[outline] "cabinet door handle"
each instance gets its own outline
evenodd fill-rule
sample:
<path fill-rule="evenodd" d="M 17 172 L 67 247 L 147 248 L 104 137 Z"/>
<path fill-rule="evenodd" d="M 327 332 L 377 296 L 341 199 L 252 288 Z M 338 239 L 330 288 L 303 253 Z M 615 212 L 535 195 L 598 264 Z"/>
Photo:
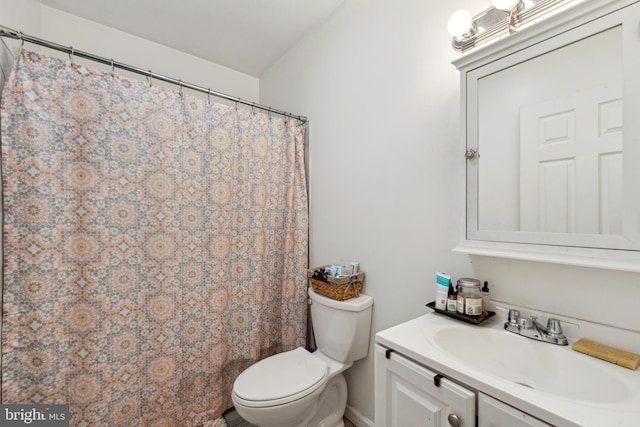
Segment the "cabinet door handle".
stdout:
<path fill-rule="evenodd" d="M 460 427 L 460 420 L 458 416 L 454 414 L 449 414 L 448 417 L 448 421 L 451 427 Z"/>
<path fill-rule="evenodd" d="M 437 374 L 433 379 L 434 384 L 436 387 L 440 387 L 440 383 L 442 378 L 444 378 L 444 376 L 440 374 Z"/>

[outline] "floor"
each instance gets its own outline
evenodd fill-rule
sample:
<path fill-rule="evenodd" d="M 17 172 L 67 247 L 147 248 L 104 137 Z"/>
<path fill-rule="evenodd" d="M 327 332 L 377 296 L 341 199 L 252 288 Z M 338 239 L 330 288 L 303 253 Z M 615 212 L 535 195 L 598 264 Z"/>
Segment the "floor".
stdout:
<path fill-rule="evenodd" d="M 251 424 L 240 417 L 240 415 L 232 408 L 223 415 L 229 427 L 256 427 L 252 424 Z"/>
<path fill-rule="evenodd" d="M 255 427 L 254 425 L 249 423 L 240 417 L 235 410 L 230 410 L 224 414 L 224 417 L 230 427 Z M 350 421 L 345 418 L 344 421 L 345 427 L 356 427 Z"/>

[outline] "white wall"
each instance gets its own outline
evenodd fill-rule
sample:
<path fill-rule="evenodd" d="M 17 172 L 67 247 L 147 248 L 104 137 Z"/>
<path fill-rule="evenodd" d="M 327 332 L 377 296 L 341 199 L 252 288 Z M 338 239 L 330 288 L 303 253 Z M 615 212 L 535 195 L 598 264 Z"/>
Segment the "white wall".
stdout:
<path fill-rule="evenodd" d="M 40 16 L 41 0 L 0 0 L 0 24 L 15 30 L 21 31 L 24 33 L 38 36 L 40 32 L 41 21 Z"/>
<path fill-rule="evenodd" d="M 374 332 L 428 312 L 424 305 L 434 298 L 435 276 L 437 270 L 451 273 L 457 277 L 472 274 L 468 258 L 450 251 L 464 235 L 464 147 L 459 139 L 459 103 L 458 72 L 450 62 L 458 55 L 451 49 L 446 27 L 447 18 L 464 2 L 431 4 L 422 0 L 349 0 L 322 28 L 302 41 L 261 77 L 261 101 L 310 117 L 310 174 L 311 264 L 315 266 L 346 258 L 358 260 L 366 275 L 364 292 L 374 297 Z M 349 405 L 370 420 L 374 418 L 373 353 L 370 349 L 370 355 L 346 372 L 349 388 Z"/>
<path fill-rule="evenodd" d="M 191 83 L 246 100 L 258 102 L 259 94 L 259 79 L 182 52 L 112 28 L 76 16 L 47 6 L 42 6 L 42 38 L 61 44 L 131 65 Z M 95 68 L 110 69 L 91 61 L 91 66 Z M 219 98 L 211 100 L 221 102 Z M 84 61 L 78 58 L 78 62 Z"/>
<path fill-rule="evenodd" d="M 0 24 L 25 33 L 107 58 L 162 74 L 249 101 L 259 101 L 259 79 L 202 59 L 132 35 L 67 13 L 41 4 L 41 0 L 0 0 Z M 11 59 L 3 47 L 0 59 L 1 68 L 7 75 L 11 67 Z M 53 50 L 39 47 L 25 42 L 26 49 L 36 50 L 57 56 L 67 56 Z M 75 61 L 84 63 L 94 68 L 109 69 L 101 64 L 75 57 Z M 3 38 L 15 55 L 21 44 L 14 40 Z M 212 101 L 224 102 L 213 97 Z M 119 73 L 128 74 L 121 70 L 115 70 Z M 143 75 L 135 78 L 144 79 Z"/>
<path fill-rule="evenodd" d="M 309 116 L 311 265 L 318 265 L 345 258 L 358 260 L 366 274 L 364 291 L 374 297 L 374 332 L 427 312 L 423 304 L 434 299 L 435 272 L 442 269 L 456 278 L 469 275 L 489 281 L 493 298 L 509 303 L 636 330 L 640 329 L 640 312 L 632 307 L 640 300 L 640 275 L 636 274 L 454 254 L 451 249 L 464 238 L 465 213 L 464 144 L 459 135 L 459 76 L 450 61 L 459 55 L 451 49 L 446 24 L 450 14 L 461 7 L 476 13 L 489 6 L 489 1 L 455 0 L 448 2 L 427 2 L 423 0 L 349 0 L 324 26 L 298 44 L 261 77 L 261 101 Z M 364 416 L 352 420 L 363 425 L 374 419 L 373 354 L 346 372 L 349 390 L 350 417 Z M 614 308 L 614 303 L 622 304 L 621 310 Z"/>
<path fill-rule="evenodd" d="M 40 10 L 41 8 L 41 0 L 0 0 L 0 24 L 15 30 L 21 31 L 26 34 L 36 36 L 40 36 L 41 20 Z M 2 38 L 0 50 L 0 65 L 1 69 L 0 78 L 0 87 L 2 87 L 12 68 L 13 62 L 13 58 L 18 52 L 20 48 L 20 42 L 7 38 Z"/>

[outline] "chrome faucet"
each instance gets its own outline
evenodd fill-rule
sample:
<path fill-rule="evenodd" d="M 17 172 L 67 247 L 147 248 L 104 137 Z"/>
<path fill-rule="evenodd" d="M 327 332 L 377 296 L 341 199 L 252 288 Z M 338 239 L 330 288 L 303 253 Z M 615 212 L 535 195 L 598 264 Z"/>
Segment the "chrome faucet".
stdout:
<path fill-rule="evenodd" d="M 521 317 L 519 311 L 514 309 L 509 309 L 508 318 L 504 325 L 504 330 L 533 339 L 553 344 L 566 346 L 569 342 L 563 333 L 560 320 L 553 318 L 549 318 L 545 327 L 538 322 L 536 316 L 525 317 Z"/>

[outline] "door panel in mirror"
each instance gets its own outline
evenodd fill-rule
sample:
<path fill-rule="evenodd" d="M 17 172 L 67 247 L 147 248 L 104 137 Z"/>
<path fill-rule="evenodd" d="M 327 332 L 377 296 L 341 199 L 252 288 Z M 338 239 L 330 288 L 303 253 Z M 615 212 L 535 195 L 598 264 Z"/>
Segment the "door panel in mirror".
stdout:
<path fill-rule="evenodd" d="M 520 231 L 596 234 L 622 234 L 622 119 L 622 93 L 620 81 L 587 89 L 537 104 L 522 106 L 520 110 Z"/>

